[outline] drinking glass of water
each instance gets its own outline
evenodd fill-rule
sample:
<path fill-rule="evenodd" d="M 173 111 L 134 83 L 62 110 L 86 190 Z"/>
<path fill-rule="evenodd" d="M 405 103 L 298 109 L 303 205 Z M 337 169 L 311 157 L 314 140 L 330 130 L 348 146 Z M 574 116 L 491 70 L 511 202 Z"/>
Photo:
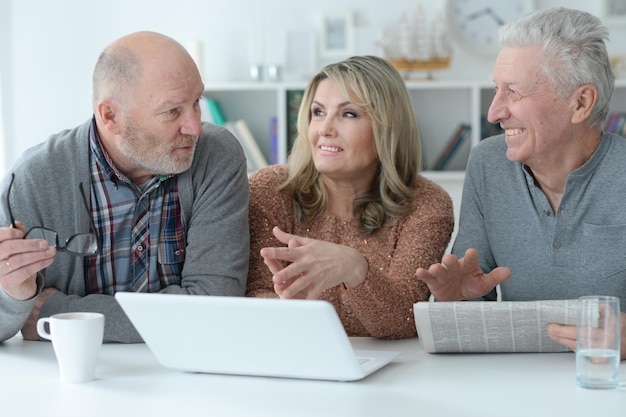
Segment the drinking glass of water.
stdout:
<path fill-rule="evenodd" d="M 579 308 L 577 328 L 576 368 L 577 382 L 580 387 L 596 389 L 617 388 L 619 381 L 620 349 L 620 298 L 609 296 L 587 296 L 579 298 Z"/>

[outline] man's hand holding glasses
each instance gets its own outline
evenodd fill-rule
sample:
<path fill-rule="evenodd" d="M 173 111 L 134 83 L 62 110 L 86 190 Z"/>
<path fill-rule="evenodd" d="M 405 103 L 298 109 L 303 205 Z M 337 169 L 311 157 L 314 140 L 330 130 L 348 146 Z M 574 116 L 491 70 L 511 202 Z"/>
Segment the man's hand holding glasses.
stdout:
<path fill-rule="evenodd" d="M 44 239 L 22 239 L 27 231 L 19 222 L 15 222 L 15 227 L 0 227 L 0 285 L 6 294 L 17 300 L 26 300 L 35 296 L 37 289 L 36 277 L 38 272 L 52 264 L 56 253 L 56 248 L 52 246 Z"/>
<path fill-rule="evenodd" d="M 10 227 L 0 227 L 0 285 L 8 295 L 18 300 L 27 300 L 36 295 L 37 287 L 36 277 L 38 272 L 51 265 L 57 252 L 62 251 L 78 256 L 91 256 L 99 253 L 98 239 L 90 213 L 91 230 L 83 233 L 77 233 L 69 237 L 63 246 L 60 245 L 59 237 L 56 231 L 40 226 L 33 227 L 28 231 L 14 218 L 10 202 L 11 191 L 15 177 L 13 173 L 7 192 L 7 198 L 6 202 L 11 223 Z M 80 189 L 85 209 L 89 212 L 89 207 L 81 182 Z"/>

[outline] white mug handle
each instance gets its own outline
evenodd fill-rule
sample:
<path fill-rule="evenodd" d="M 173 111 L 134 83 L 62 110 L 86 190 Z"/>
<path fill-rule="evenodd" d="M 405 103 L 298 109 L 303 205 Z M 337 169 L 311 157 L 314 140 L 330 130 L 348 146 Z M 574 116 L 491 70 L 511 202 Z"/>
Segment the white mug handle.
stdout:
<path fill-rule="evenodd" d="M 45 318 L 40 318 L 37 322 L 37 332 L 39 336 L 46 339 L 51 340 L 51 336 L 50 332 L 45 330 L 45 324 L 47 323 L 49 328 L 50 322 L 50 318 L 48 317 L 43 317 Z"/>

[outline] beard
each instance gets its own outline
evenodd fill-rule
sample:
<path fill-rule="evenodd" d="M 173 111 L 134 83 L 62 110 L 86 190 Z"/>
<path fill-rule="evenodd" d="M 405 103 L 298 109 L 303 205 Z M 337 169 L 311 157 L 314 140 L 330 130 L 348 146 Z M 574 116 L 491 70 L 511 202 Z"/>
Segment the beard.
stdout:
<path fill-rule="evenodd" d="M 178 174 L 188 170 L 191 166 L 195 152 L 195 148 L 198 140 L 198 136 L 182 135 L 174 142 L 166 142 L 160 137 L 149 132 L 145 132 L 138 128 L 134 121 L 129 120 L 127 126 L 122 133 L 125 140 L 120 142 L 119 150 L 123 156 L 127 158 L 132 164 L 155 175 L 163 175 Z M 193 147 L 189 150 L 175 152 L 179 149 L 184 147 Z"/>

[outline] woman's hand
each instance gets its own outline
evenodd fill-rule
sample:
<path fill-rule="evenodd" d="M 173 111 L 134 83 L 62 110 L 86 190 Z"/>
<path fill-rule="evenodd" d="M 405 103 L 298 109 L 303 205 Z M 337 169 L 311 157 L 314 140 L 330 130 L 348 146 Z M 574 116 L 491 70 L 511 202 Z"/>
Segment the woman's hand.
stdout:
<path fill-rule="evenodd" d="M 368 269 L 368 264 L 365 258 L 355 249 L 345 246 L 286 233 L 274 226 L 273 233 L 279 241 L 287 245 L 286 247 L 278 247 L 262 248 L 261 253 L 265 263 L 273 274 L 274 290 L 282 298 L 318 299 L 322 291 L 343 283 L 348 288 L 353 288 L 359 285 L 365 280 Z M 285 261 L 288 265 L 284 266 Z"/>

